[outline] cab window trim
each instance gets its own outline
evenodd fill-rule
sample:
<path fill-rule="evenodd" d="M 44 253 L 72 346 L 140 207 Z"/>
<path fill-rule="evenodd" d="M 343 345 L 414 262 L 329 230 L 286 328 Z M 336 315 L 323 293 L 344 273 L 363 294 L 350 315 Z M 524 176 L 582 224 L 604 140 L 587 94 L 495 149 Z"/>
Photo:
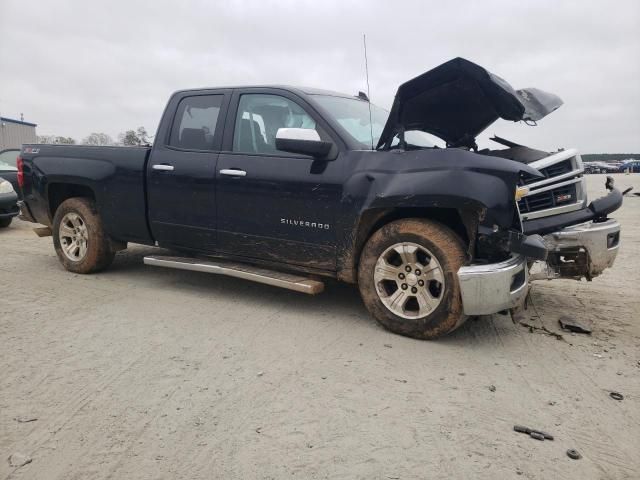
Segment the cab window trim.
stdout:
<path fill-rule="evenodd" d="M 295 154 L 281 151 L 274 153 L 249 153 L 233 151 L 233 143 L 235 132 L 235 124 L 240 104 L 241 95 L 256 94 L 280 96 L 295 103 L 307 113 L 316 123 L 316 129 L 320 128 L 326 135 L 330 141 L 334 143 L 340 152 L 348 146 L 342 138 L 311 103 L 302 96 L 286 89 L 267 87 L 250 87 L 252 88 L 234 89 L 230 97 L 226 117 L 225 128 L 221 148 L 221 153 L 228 155 L 236 155 L 270 157 L 281 157 L 305 159 L 312 159 L 313 157 L 306 155 Z"/>
<path fill-rule="evenodd" d="M 226 124 L 226 119 L 231 98 L 231 92 L 213 91 L 193 92 L 187 91 L 175 96 L 173 101 L 167 108 L 171 108 L 171 116 L 167 123 L 166 130 L 164 133 L 162 147 L 169 150 L 181 152 L 212 153 L 218 153 L 222 150 L 222 146 Z M 180 104 L 184 99 L 194 97 L 208 97 L 212 96 L 221 96 L 220 108 L 216 122 L 216 127 L 213 136 L 213 145 L 211 149 L 204 149 L 186 148 L 173 145 L 170 144 L 172 132 L 178 117 L 178 108 Z"/>

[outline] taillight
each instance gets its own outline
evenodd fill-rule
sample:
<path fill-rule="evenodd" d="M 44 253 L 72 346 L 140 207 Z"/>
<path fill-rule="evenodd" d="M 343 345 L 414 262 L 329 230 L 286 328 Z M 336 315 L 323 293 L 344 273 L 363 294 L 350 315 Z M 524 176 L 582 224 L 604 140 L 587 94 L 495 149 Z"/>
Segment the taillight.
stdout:
<path fill-rule="evenodd" d="M 17 176 L 17 180 L 20 187 L 21 188 L 25 187 L 24 186 L 24 164 L 23 159 L 19 156 L 18 156 L 16 161 L 16 165 L 18 170 Z"/>

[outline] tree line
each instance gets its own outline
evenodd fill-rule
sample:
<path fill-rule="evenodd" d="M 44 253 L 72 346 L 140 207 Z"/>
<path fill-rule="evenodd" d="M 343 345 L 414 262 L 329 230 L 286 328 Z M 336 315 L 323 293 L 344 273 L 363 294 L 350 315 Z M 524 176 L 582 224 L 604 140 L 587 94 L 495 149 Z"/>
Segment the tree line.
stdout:
<path fill-rule="evenodd" d="M 37 142 L 43 144 L 61 144 L 74 145 L 78 144 L 96 146 L 114 146 L 118 145 L 129 146 L 143 146 L 151 144 L 153 136 L 149 135 L 145 127 L 141 126 L 134 130 L 128 130 L 119 134 L 116 141 L 108 134 L 100 132 L 96 132 L 92 133 L 78 142 L 74 138 L 54 135 L 37 135 Z"/>

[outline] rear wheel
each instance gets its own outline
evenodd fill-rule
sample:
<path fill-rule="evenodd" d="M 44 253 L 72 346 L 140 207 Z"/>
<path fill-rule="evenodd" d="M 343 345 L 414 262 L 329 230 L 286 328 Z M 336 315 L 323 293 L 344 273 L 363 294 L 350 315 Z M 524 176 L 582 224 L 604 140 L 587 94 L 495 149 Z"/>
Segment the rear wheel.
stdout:
<path fill-rule="evenodd" d="M 464 262 L 465 254 L 461 239 L 451 230 L 442 224 L 422 219 L 403 219 L 388 224 L 373 234 L 363 249 L 359 265 L 358 280 L 361 295 L 368 310 L 381 325 L 393 332 L 420 339 L 432 339 L 449 333 L 465 321 L 463 311 L 457 272 Z"/>
<path fill-rule="evenodd" d="M 102 270 L 111 264 L 115 255 L 111 247 L 111 243 L 104 231 L 102 222 L 92 200 L 85 198 L 72 198 L 63 202 L 56 211 L 53 221 L 53 238 L 55 250 L 60 261 L 67 270 L 77 273 L 92 273 Z"/>
<path fill-rule="evenodd" d="M 10 218 L 6 218 L 0 219 L 0 228 L 5 228 L 9 227 L 12 222 L 12 217 L 8 217 Z"/>

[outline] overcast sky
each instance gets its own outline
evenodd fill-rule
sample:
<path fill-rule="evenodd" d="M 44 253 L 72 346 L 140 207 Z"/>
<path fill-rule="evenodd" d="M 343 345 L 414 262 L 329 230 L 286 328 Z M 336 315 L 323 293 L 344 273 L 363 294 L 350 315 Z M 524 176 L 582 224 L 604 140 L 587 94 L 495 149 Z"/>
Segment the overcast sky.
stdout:
<path fill-rule="evenodd" d="M 37 133 L 70 136 L 80 140 L 91 132 L 104 132 L 116 138 L 119 132 L 142 125 L 154 133 L 169 94 L 178 89 L 208 86 L 281 83 L 314 86 L 351 93 L 365 89 L 362 33 L 367 35 L 372 102 L 389 109 L 399 84 L 451 58 L 462 55 L 504 78 L 517 88 L 534 86 L 561 95 L 566 104 L 534 127 L 500 121 L 486 130 L 540 148 L 576 147 L 585 152 L 640 152 L 640 1 L 561 1 L 518 0 L 464 2 L 446 1 L 268 1 L 74 1 L 0 0 L 0 115 L 17 119 L 24 112 L 24 119 L 38 124 Z"/>

